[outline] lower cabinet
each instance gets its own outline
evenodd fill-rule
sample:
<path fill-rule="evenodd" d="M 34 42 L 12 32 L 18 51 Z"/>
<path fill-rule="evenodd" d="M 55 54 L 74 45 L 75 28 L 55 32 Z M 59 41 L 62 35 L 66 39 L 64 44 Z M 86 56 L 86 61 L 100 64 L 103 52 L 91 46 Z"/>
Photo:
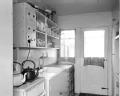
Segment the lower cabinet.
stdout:
<path fill-rule="evenodd" d="M 28 83 L 27 83 L 19 87 L 14 87 L 13 90 L 13 96 L 45 96 L 44 82 L 44 79 L 38 79 L 32 82 Z"/>
<path fill-rule="evenodd" d="M 53 78 L 49 81 L 49 96 L 74 96 L 74 71 L 72 67 L 68 68 L 70 69 L 66 69 L 58 75 Z"/>

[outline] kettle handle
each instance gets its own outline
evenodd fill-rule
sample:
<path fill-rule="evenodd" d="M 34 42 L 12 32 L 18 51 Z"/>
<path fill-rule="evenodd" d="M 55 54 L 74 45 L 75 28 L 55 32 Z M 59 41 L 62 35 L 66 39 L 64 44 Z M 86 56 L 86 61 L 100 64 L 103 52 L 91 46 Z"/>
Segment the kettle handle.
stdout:
<path fill-rule="evenodd" d="M 14 64 L 16 64 L 20 65 L 21 69 L 22 72 L 22 67 L 21 63 L 17 62 L 18 61 L 13 61 L 13 71 L 15 68 Z"/>
<path fill-rule="evenodd" d="M 22 69 L 25 69 L 23 67 L 26 62 L 32 62 L 32 63 L 34 66 L 33 70 L 35 70 L 35 62 L 31 60 L 24 60 L 22 63 Z"/>

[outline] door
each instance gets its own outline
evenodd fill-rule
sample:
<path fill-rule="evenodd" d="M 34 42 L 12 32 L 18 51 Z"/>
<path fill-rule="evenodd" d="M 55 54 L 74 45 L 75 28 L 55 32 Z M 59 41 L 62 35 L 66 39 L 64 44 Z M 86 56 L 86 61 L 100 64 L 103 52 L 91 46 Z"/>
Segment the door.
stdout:
<path fill-rule="evenodd" d="M 107 74 L 108 70 L 107 61 L 108 57 L 107 54 L 108 56 L 107 52 L 109 49 L 106 47 L 108 46 L 107 33 L 108 31 L 107 30 L 103 28 L 98 28 L 100 29 L 87 29 L 83 30 L 84 34 L 84 63 L 82 67 L 81 68 L 81 93 L 86 93 L 102 95 L 108 95 L 108 76 Z"/>

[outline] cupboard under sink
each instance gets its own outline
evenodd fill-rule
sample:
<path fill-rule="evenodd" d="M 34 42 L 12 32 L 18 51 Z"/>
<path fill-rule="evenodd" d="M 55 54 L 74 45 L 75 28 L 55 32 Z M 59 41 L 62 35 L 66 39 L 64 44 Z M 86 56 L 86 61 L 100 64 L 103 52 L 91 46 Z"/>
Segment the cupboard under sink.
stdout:
<path fill-rule="evenodd" d="M 27 82 L 27 83 L 22 85 L 18 87 L 14 87 L 13 90 L 13 96 L 45 96 L 45 92 L 44 83 L 44 78 L 39 78 L 35 79 L 35 80 L 31 82 Z"/>

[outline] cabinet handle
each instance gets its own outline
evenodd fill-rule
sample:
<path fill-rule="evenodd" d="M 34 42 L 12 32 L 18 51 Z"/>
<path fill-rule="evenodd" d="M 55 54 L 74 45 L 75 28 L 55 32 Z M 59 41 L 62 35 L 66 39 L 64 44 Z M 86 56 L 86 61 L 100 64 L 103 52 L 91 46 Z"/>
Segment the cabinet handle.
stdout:
<path fill-rule="evenodd" d="M 33 28 L 33 33 L 35 31 Z"/>
<path fill-rule="evenodd" d="M 58 94 L 62 95 L 64 93 L 61 92 Z"/>
<path fill-rule="evenodd" d="M 35 15 L 33 15 L 33 18 L 35 18 Z"/>
<path fill-rule="evenodd" d="M 30 12 L 28 12 L 28 15 L 30 15 Z"/>
<path fill-rule="evenodd" d="M 30 30 L 30 27 L 28 27 L 28 30 Z"/>

